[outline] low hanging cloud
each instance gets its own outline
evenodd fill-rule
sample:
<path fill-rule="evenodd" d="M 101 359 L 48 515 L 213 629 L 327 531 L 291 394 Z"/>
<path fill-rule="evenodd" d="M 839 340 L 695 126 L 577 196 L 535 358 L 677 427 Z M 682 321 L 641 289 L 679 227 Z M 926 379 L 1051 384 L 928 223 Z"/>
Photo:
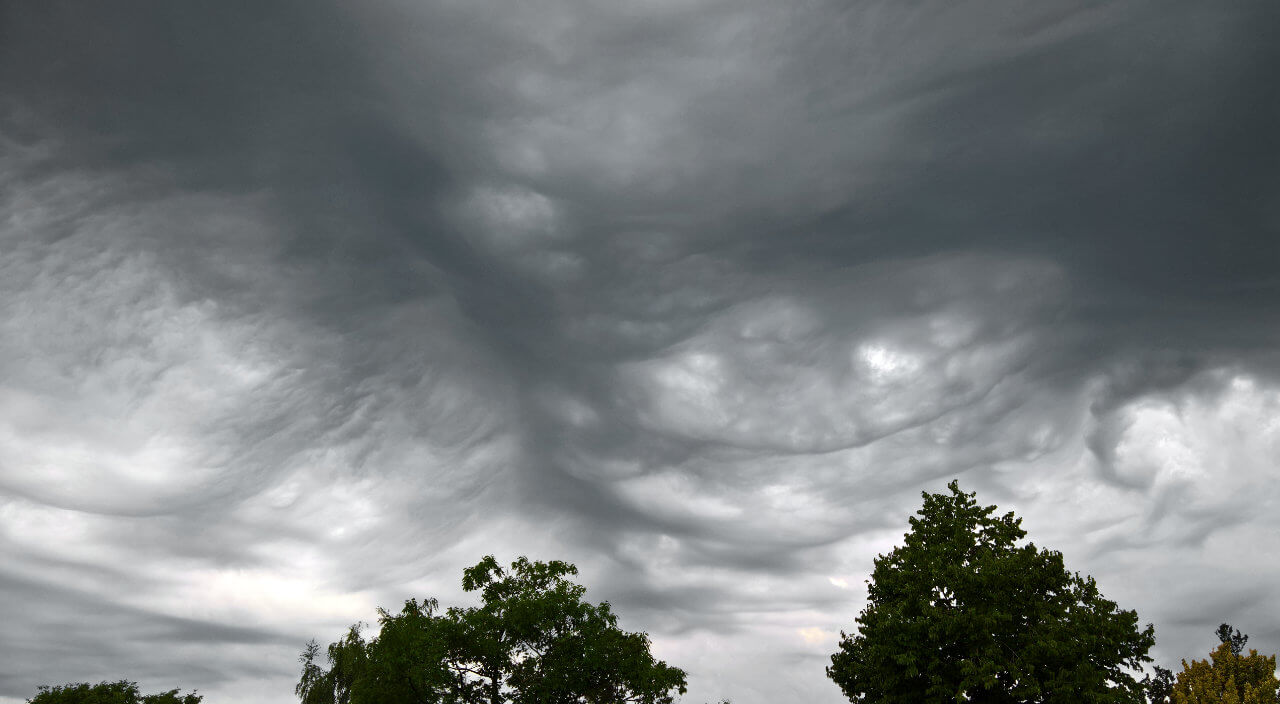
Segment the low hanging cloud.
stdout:
<path fill-rule="evenodd" d="M 920 497 L 956 476 L 984 502 L 1019 512 L 1036 543 L 1062 550 L 1071 569 L 1096 575 L 1105 594 L 1157 625 L 1159 663 L 1202 656 L 1222 620 L 1240 626 L 1263 651 L 1280 650 L 1280 625 L 1265 604 L 1279 577 L 1274 565 L 1280 306 L 1280 182 L 1265 155 L 1278 152 L 1271 4 L 1109 3 L 1073 7 L 1006 3 L 649 3 L 229 3 L 201 6 L 17 1 L 0 8 L 0 609 L 0 701 L 21 702 L 41 683 L 134 678 L 147 690 L 198 687 L 211 701 L 278 702 L 290 698 L 301 647 L 414 595 L 461 603 L 460 569 L 487 553 L 575 561 L 591 598 L 611 600 L 627 628 L 649 631 L 659 656 L 690 671 L 690 700 L 840 702 L 822 667 L 862 606 L 872 558 L 897 544 Z"/>

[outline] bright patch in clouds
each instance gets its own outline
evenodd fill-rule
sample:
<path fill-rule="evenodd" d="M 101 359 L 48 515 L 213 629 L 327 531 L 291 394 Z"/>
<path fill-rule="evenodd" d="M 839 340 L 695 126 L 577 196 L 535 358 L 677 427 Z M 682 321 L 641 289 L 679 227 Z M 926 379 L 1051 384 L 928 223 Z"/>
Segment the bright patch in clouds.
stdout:
<path fill-rule="evenodd" d="M 1115 470 L 1123 478 L 1186 491 L 1184 500 L 1202 508 L 1238 499 L 1241 492 L 1261 490 L 1271 485 L 1275 458 L 1280 456 L 1280 389 L 1261 384 L 1258 379 L 1225 369 L 1203 374 L 1197 388 L 1152 395 L 1118 410 L 1114 421 L 1124 427 L 1115 448 Z"/>
<path fill-rule="evenodd" d="M 868 371 L 871 379 L 877 383 L 889 383 L 906 381 L 920 369 L 921 365 L 919 360 L 914 356 L 899 350 L 895 350 L 882 344 L 864 344 L 858 348 L 858 358 Z"/>

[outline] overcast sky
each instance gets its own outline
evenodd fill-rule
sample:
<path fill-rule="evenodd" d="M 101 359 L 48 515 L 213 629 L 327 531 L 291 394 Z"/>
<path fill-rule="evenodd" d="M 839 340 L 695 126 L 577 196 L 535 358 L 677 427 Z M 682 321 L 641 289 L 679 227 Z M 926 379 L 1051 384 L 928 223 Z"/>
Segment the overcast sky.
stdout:
<path fill-rule="evenodd" d="M 481 0 L 130 2 L 0 0 L 0 702 L 21 702 L 41 683 L 130 678 L 147 690 L 199 688 L 209 702 L 290 703 L 300 648 L 415 595 L 465 605 L 460 570 L 488 554 L 574 561 L 592 600 L 611 600 L 625 628 L 650 632 L 657 655 L 689 671 L 689 704 L 727 696 L 737 704 L 844 701 L 822 670 L 863 605 L 873 557 L 899 543 L 921 495 L 957 478 L 983 502 L 1018 512 L 1031 536 L 1157 629 L 1156 659 L 1167 666 L 1208 653 L 1217 623 L 1233 622 L 1265 653 L 1280 651 L 1280 215 L 1280 5 L 1274 2 L 972 2 Z"/>

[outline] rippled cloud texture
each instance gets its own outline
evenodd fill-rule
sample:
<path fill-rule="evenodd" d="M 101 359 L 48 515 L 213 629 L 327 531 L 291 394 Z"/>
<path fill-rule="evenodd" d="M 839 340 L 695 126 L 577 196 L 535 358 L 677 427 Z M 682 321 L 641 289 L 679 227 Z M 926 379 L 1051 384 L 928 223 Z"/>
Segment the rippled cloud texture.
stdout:
<path fill-rule="evenodd" d="M 938 491 L 951 479 L 1025 518 L 1030 534 L 1157 628 L 1159 661 L 1204 656 L 1218 622 L 1236 623 L 1265 652 L 1280 650 L 1280 618 L 1272 602 L 1280 579 L 1280 158 L 1276 3 L 753 2 L 74 2 L 9 0 L 0 6 L 0 700 L 18 702 L 44 683 L 129 677 L 148 690 L 198 687 L 210 702 L 291 702 L 300 647 L 414 595 L 460 603 L 459 570 L 487 553 L 577 562 L 591 598 L 612 600 L 626 627 L 650 632 L 658 655 L 690 671 L 691 704 L 726 696 L 738 704 L 841 701 L 822 669 L 862 605 L 872 558 L 899 541 L 922 490 Z"/>

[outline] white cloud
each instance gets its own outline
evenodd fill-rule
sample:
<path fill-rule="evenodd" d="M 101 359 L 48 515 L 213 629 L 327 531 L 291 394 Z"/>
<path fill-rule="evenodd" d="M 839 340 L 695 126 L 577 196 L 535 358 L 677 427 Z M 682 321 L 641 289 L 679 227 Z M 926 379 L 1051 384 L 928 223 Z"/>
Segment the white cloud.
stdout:
<path fill-rule="evenodd" d="M 1036 318 L 1042 307 L 1057 304 L 1055 272 L 1037 263 L 963 260 L 910 262 L 861 272 L 858 285 L 847 291 L 814 290 L 808 307 L 795 299 L 770 298 L 744 303 L 711 320 L 702 330 L 662 358 L 630 363 L 619 370 L 623 381 L 641 401 L 641 422 L 658 432 L 746 447 L 768 447 L 798 451 L 833 450 L 865 443 L 925 423 L 979 401 L 998 385 L 1017 375 L 1040 344 Z M 923 310 L 913 316 L 871 314 L 849 321 L 847 312 L 825 308 L 838 293 L 873 300 L 890 300 L 903 295 L 916 297 Z M 942 274 L 950 269 L 968 270 L 977 277 L 996 269 L 1012 269 L 988 284 L 972 278 L 969 289 L 948 291 L 955 279 Z"/>

